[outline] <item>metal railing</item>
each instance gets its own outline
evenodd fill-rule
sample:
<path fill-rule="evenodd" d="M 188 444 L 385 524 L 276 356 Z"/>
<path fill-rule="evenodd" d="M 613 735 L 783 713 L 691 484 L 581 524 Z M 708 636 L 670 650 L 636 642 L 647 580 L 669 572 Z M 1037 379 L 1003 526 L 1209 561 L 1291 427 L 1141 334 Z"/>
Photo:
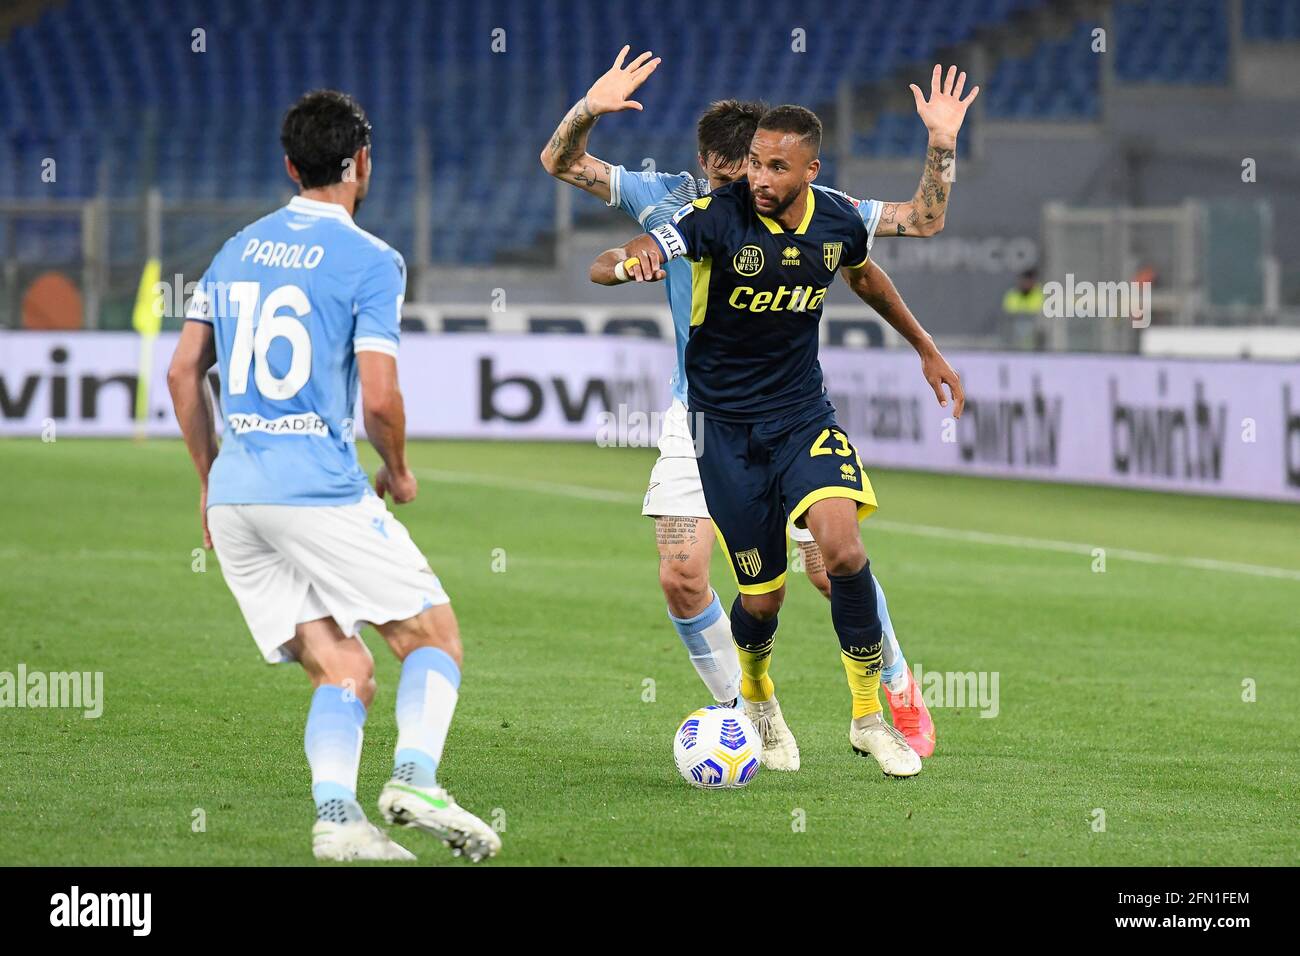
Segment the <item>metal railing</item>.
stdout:
<path fill-rule="evenodd" d="M 1272 213 L 1267 202 L 1218 203 L 1190 200 L 1176 206 L 1152 208 L 1070 208 L 1057 202 L 1043 208 L 1044 267 L 1041 275 L 1045 293 L 1057 294 L 1063 310 L 1048 299 L 1037 325 L 1042 342 L 1052 350 L 1137 351 L 1140 330 L 1151 324 L 1181 326 L 1204 324 L 1275 324 L 1289 320 L 1279 309 L 1279 272 L 1272 254 Z M 1121 316 L 1101 313 L 1103 298 L 1117 285 L 1131 286 L 1134 295 L 1145 298 L 1147 313 Z"/>

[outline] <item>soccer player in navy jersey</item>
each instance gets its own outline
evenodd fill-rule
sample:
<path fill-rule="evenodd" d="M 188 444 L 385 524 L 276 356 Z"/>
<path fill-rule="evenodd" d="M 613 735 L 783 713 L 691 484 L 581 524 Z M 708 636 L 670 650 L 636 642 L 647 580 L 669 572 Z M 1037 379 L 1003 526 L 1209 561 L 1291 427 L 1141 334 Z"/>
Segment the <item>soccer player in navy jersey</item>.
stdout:
<path fill-rule="evenodd" d="M 666 291 L 673 317 L 678 359 L 671 382 L 672 402 L 663 419 L 658 458 L 651 473 L 642 513 L 654 518 L 660 558 L 660 582 L 672 621 L 699 675 L 719 703 L 736 703 L 740 684 L 740 664 L 722 603 L 709 584 L 708 568 L 714 537 L 701 484 L 686 412 L 687 382 L 683 359 L 690 332 L 692 270 L 680 259 L 665 264 Z M 733 100 L 716 101 L 700 118 L 697 131 L 698 162 L 703 176 L 631 169 L 596 158 L 586 149 L 590 131 L 600 114 L 643 109 L 631 96 L 660 64 L 648 51 L 626 63 L 626 45 L 611 67 L 567 113 L 540 156 L 549 174 L 618 207 L 648 230 L 667 222 L 682 205 L 746 175 L 749 146 L 766 104 Z M 932 236 L 942 229 L 950 190 L 956 136 L 975 90 L 964 100 L 953 94 L 956 69 L 951 68 L 945 84 L 936 65 L 929 101 L 913 86 L 918 112 L 930 131 L 930 143 L 920 185 L 911 201 L 890 203 L 870 199 L 855 203 L 870 236 Z M 894 723 L 920 755 L 929 756 L 935 747 L 935 728 L 894 633 L 882 587 L 875 589 L 884 635 L 882 683 Z M 797 770 L 800 761 L 797 745 L 774 696 L 762 701 L 743 701 L 764 739 L 763 763 L 771 769 Z M 915 322 L 884 270 L 872 262 L 863 271 L 858 289 L 865 300 L 892 324 Z M 791 526 L 788 534 L 799 543 L 808 578 L 827 598 L 831 593 L 822 555 L 808 530 Z M 592 279 L 608 284 L 623 280 L 613 272 L 624 253 L 613 250 L 599 261 Z"/>
<path fill-rule="evenodd" d="M 788 104 L 769 111 L 760 120 L 749 151 L 747 176 L 684 205 L 671 219 L 596 260 L 592 278 L 603 279 L 613 256 L 615 277 L 654 282 L 667 276 L 663 265 L 682 258 L 690 262 L 692 297 L 690 335 L 684 355 L 692 433 L 699 444 L 698 468 L 709 513 L 741 591 L 731 609 L 730 622 L 743 673 L 741 695 L 747 702 L 772 700 L 773 686 L 768 671 L 785 587 L 787 522 L 810 530 L 822 554 L 829 576 L 832 617 L 852 698 L 849 738 L 854 751 L 873 756 L 888 776 L 913 776 L 921 771 L 921 759 L 902 734 L 883 721 L 879 699 L 884 631 L 875 585 L 857 524 L 876 510 L 876 498 L 857 451 L 839 425 L 825 391 L 818 356 L 818 327 L 826 291 L 840 270 L 852 289 L 862 295 L 872 235 L 851 196 L 813 184 L 820 168 L 821 123 L 812 111 Z M 893 321 L 921 357 L 922 371 L 941 404 L 960 417 L 964 401 L 959 380 L 919 322 Z"/>

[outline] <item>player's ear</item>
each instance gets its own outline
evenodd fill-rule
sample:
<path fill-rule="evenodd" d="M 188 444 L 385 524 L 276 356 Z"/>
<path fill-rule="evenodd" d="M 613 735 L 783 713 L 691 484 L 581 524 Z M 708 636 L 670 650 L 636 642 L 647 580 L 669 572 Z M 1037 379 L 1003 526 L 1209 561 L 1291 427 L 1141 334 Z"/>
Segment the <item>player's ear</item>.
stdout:
<path fill-rule="evenodd" d="M 818 174 L 821 166 L 819 158 L 814 158 L 808 167 L 807 182 L 811 183 L 816 180 Z"/>
<path fill-rule="evenodd" d="M 298 172 L 292 162 L 286 154 L 284 160 L 287 175 L 291 178 L 292 181 L 301 186 L 301 180 Z"/>
<path fill-rule="evenodd" d="M 355 157 L 355 166 L 358 180 L 362 181 L 367 180 L 370 176 L 372 171 L 371 166 L 372 160 L 369 146 L 363 146 L 358 151 Z"/>

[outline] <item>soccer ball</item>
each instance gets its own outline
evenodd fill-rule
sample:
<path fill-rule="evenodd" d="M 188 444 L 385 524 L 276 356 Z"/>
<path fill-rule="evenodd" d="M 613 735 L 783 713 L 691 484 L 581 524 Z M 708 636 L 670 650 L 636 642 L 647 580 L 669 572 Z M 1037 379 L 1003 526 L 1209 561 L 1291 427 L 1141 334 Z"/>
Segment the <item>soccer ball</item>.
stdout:
<path fill-rule="evenodd" d="M 740 788 L 749 783 L 758 772 L 761 753 L 761 739 L 749 718 L 739 710 L 718 705 L 710 705 L 690 713 L 677 730 L 674 741 L 674 757 L 677 768 L 687 782 L 699 788 Z"/>

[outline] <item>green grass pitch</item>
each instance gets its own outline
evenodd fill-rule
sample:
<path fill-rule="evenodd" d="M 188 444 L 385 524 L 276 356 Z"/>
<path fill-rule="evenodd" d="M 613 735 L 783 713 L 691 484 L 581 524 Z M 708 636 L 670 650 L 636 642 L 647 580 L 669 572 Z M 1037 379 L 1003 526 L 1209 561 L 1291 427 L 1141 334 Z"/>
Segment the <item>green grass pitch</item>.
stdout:
<path fill-rule="evenodd" d="M 1296 506 L 874 470 L 881 510 L 862 529 L 906 655 L 929 671 L 998 673 L 998 716 L 986 719 L 972 703 L 934 709 L 939 748 L 915 780 L 889 780 L 848 746 L 849 698 L 825 601 L 794 574 L 771 671 L 804 760 L 797 775 L 764 771 L 742 792 L 697 792 L 678 778 L 671 759 L 671 735 L 684 714 L 708 700 L 664 614 L 651 524 L 638 510 L 653 452 L 570 445 L 433 442 L 410 449 L 422 489 L 416 504 L 396 509 L 452 595 L 467 646 L 464 686 L 440 776 L 466 807 L 504 824 L 504 852 L 492 864 L 1112 864 L 1296 864 L 1300 721 L 1300 515 Z M 103 671 L 105 707 L 98 720 L 67 709 L 0 709 L 0 864 L 267 865 L 311 863 L 309 778 L 301 743 L 310 687 L 298 668 L 262 664 L 213 557 L 195 573 L 197 483 L 180 442 L 39 441 L 0 441 L 0 671 Z M 381 686 L 367 724 L 359 796 L 370 811 L 391 766 L 397 665 L 376 633 L 366 631 Z M 423 833 L 397 832 L 424 864 L 464 865 Z M 715 552 L 713 583 L 729 606 L 735 583 Z M 1107 548 L 1105 572 L 1095 571 L 1091 547 Z M 1282 570 L 1247 574 L 1232 563 Z"/>

